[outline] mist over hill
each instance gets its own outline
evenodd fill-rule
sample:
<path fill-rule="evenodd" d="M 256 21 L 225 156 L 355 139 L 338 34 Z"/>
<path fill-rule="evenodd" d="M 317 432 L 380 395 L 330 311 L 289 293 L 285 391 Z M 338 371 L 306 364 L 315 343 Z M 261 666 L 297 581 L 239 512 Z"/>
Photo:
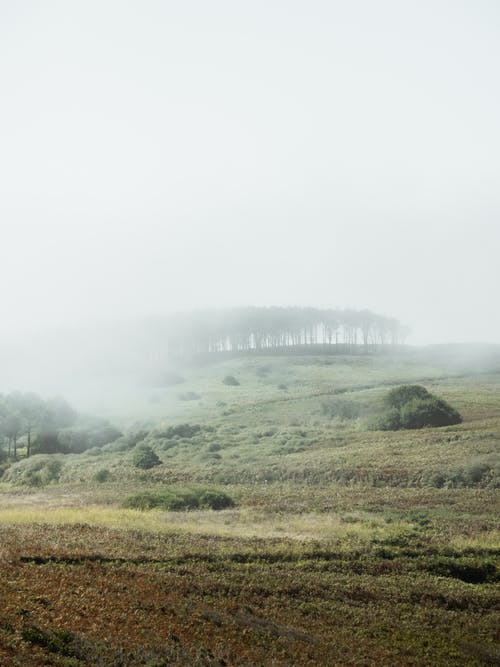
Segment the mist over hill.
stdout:
<path fill-rule="evenodd" d="M 479 372 L 500 366 L 500 345 L 472 344 L 435 345 L 419 347 L 404 345 L 408 329 L 398 320 L 365 310 L 272 307 L 272 308 L 242 307 L 171 313 L 162 317 L 132 318 L 103 322 L 89 322 L 84 326 L 70 326 L 21 335 L 0 337 L 0 391 L 36 391 L 46 396 L 62 395 L 84 409 L 107 412 L 111 406 L 128 405 L 134 392 L 146 394 L 155 388 L 168 386 L 165 375 L 171 372 L 180 373 L 191 366 L 221 361 L 235 357 L 313 355 L 384 355 L 395 359 L 399 357 L 412 358 L 419 364 L 430 362 L 455 371 Z"/>

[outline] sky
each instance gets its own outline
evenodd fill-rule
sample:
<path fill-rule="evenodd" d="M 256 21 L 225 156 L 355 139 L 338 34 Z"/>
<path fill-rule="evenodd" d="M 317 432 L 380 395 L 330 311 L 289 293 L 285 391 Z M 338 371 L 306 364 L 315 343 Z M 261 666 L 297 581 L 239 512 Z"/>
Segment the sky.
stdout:
<path fill-rule="evenodd" d="M 410 343 L 500 341 L 500 311 L 497 302 L 500 273 L 500 4 L 494 0 L 311 0 L 113 1 L 0 1 L 0 274 L 3 332 L 18 334 L 115 318 L 158 315 L 172 310 L 247 305 L 300 305 L 369 309 L 398 319 L 411 328 Z"/>

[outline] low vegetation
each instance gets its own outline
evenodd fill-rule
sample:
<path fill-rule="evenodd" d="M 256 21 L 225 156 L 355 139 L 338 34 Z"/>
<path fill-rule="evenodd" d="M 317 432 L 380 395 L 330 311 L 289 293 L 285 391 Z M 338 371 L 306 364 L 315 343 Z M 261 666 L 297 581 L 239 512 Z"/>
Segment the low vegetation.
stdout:
<path fill-rule="evenodd" d="M 152 410 L 164 410 L 163 419 L 142 419 L 110 442 L 101 442 L 79 453 L 26 455 L 26 434 L 20 437 L 16 461 L 5 446 L 0 487 L 0 560 L 2 603 L 0 618 L 0 664 L 107 665 L 350 665 L 381 664 L 438 667 L 496 664 L 500 531 L 498 504 L 500 419 L 500 373 L 473 373 L 411 358 L 307 356 L 234 359 L 181 371 L 186 390 L 202 398 L 181 401 L 176 385 L 159 390 Z M 444 427 L 401 428 L 407 407 L 435 400 L 451 405 L 462 418 Z M 399 419 L 397 430 L 371 430 L 370 424 L 391 409 Z M 230 374 L 241 383 L 234 392 L 220 380 Z"/>
<path fill-rule="evenodd" d="M 378 430 L 419 429 L 426 427 L 437 427 L 448 426 L 461 423 L 462 418 L 458 411 L 442 399 L 432 394 L 421 385 L 402 385 L 389 391 L 384 400 L 387 409 L 371 422 L 371 429 Z"/>
<path fill-rule="evenodd" d="M 146 491 L 126 497 L 123 502 L 123 507 L 131 509 L 147 510 L 157 508 L 172 511 L 203 509 L 220 510 L 234 507 L 234 501 L 225 493 L 219 490 L 207 488 L 198 488 L 200 489 L 154 490 Z"/>

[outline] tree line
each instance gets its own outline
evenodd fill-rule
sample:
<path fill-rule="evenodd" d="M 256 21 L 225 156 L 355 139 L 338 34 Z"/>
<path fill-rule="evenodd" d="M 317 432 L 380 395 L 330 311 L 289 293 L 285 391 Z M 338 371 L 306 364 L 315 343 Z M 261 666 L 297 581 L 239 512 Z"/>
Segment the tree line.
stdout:
<path fill-rule="evenodd" d="M 352 353 L 361 350 L 374 349 L 380 346 L 403 344 L 409 331 L 396 319 L 377 314 L 367 310 L 333 309 L 321 309 L 309 307 L 248 307 L 219 310 L 209 310 L 172 315 L 159 325 L 161 342 L 156 349 L 156 356 L 172 358 L 226 352 L 266 351 L 321 346 L 325 352 Z"/>
<path fill-rule="evenodd" d="M 26 458 L 35 453 L 58 453 L 81 452 L 94 446 L 99 446 L 115 440 L 122 434 L 105 420 L 79 414 L 62 398 L 44 399 L 32 392 L 16 392 L 0 395 L 0 458 L 7 458 L 14 461 L 18 459 L 20 448 Z"/>

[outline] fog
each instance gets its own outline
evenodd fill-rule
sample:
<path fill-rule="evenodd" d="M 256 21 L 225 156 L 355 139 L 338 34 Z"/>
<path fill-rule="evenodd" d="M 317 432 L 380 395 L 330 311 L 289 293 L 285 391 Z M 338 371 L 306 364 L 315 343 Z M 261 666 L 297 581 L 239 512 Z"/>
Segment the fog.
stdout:
<path fill-rule="evenodd" d="M 0 2 L 0 195 L 2 314 L 3 356 L 12 358 L 12 340 L 26 350 L 34 336 L 59 341 L 69 329 L 90 340 L 93 323 L 116 325 L 116 340 L 128 335 L 122 323 L 179 310 L 246 305 L 368 309 L 398 319 L 412 330 L 408 343 L 500 342 L 500 314 L 495 298 L 500 279 L 500 128 L 500 90 L 496 83 L 500 69 L 500 6 L 494 1 L 356 1 L 154 2 Z"/>

